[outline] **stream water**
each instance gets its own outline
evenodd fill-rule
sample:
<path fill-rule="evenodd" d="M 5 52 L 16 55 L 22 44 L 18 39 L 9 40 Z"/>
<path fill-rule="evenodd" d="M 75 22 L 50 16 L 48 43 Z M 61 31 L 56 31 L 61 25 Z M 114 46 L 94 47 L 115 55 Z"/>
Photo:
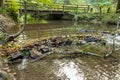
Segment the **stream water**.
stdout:
<path fill-rule="evenodd" d="M 57 57 L 55 58 L 49 58 L 49 57 L 33 63 L 28 64 L 27 66 L 28 67 L 23 70 L 18 70 L 18 65 L 12 65 L 11 67 L 13 70 L 14 68 L 17 73 L 17 80 L 120 80 L 120 55 L 118 51 L 116 54 L 107 58 L 102 58 L 91 56 L 84 55 L 84 56 L 73 57 L 65 56 L 53 55 L 51 56 L 55 56 Z M 67 34 L 70 34 L 68 35 L 75 33 L 74 31 L 72 32 L 67 31 L 67 29 L 72 29 L 70 28 L 77 30 L 84 29 L 88 29 L 106 31 L 114 31 L 115 27 L 115 25 L 110 26 L 110 25 L 92 24 L 84 24 L 78 23 L 80 24 L 74 24 L 73 22 L 67 21 L 51 21 L 53 22 L 49 22 L 46 24 L 31 24 L 27 25 L 24 32 L 24 36 L 20 36 L 24 38 L 21 39 L 31 39 L 41 37 L 48 36 L 49 35 L 47 34 L 56 36 L 62 34 L 56 34 L 54 35 L 54 31 L 50 31 L 53 29 L 61 29 L 61 31 L 64 31 L 66 29 Z M 14 27 L 11 30 L 12 33 L 17 32 L 18 28 Z M 43 36 L 42 35 L 44 33 L 46 34 Z M 57 58 L 58 56 L 60 57 L 58 58 Z"/>

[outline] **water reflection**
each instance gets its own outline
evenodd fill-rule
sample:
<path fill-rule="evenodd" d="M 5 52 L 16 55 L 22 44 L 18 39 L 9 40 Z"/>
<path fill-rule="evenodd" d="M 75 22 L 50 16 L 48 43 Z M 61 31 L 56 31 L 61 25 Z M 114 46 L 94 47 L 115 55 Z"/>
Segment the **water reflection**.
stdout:
<path fill-rule="evenodd" d="M 119 61 L 110 60 L 108 59 L 109 60 L 103 59 L 97 59 L 99 60 L 90 58 L 86 59 L 88 58 L 81 59 L 83 58 L 78 59 L 77 57 L 77 59 L 67 60 L 68 59 L 56 60 L 54 62 L 55 67 L 56 65 L 55 75 L 57 75 L 60 79 L 61 80 L 120 80 L 120 66 Z"/>
<path fill-rule="evenodd" d="M 67 34 L 66 35 L 73 34 L 77 31 L 74 30 L 79 30 L 83 29 L 86 30 L 84 29 L 91 30 L 89 29 L 93 30 L 108 31 L 112 31 L 117 27 L 114 25 L 106 25 L 100 24 L 102 25 L 94 24 L 86 24 L 86 23 L 84 24 L 75 22 L 67 21 L 52 21 L 46 24 L 28 24 L 25 28 L 24 32 L 27 36 L 27 37 L 31 39 L 32 38 L 37 38 L 49 36 L 52 34 L 52 36 L 59 35 L 62 33 L 63 35 Z M 19 27 L 12 27 L 9 32 L 14 33 L 18 32 L 19 31 Z M 56 29 L 58 30 L 55 30 Z"/>
<path fill-rule="evenodd" d="M 84 74 L 80 68 L 78 68 L 78 67 L 73 61 L 67 62 L 62 62 L 57 60 L 56 59 L 54 63 L 58 65 L 59 69 L 55 71 L 59 71 L 55 73 L 58 77 L 60 77 L 61 80 L 84 80 Z"/>
<path fill-rule="evenodd" d="M 27 35 L 24 33 L 26 32 L 22 33 L 18 38 L 18 41 L 19 43 L 24 42 L 28 39 Z"/>
<path fill-rule="evenodd" d="M 46 60 L 46 59 L 38 61 L 28 65 L 27 68 L 26 67 L 24 71 L 17 71 L 17 79 L 20 80 L 120 80 L 120 65 L 119 60 L 111 57 L 111 58 L 106 59 L 93 57 L 89 56 L 90 57 L 86 56 L 82 56 L 82 57 L 67 59 L 63 58 L 65 59 L 58 59 L 48 60 L 50 59 Z"/>

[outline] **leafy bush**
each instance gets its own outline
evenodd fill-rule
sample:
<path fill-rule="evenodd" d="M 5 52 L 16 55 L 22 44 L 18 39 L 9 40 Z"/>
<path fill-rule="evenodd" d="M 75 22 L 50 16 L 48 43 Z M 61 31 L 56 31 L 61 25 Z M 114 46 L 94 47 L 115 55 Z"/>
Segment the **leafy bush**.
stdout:
<path fill-rule="evenodd" d="M 14 21 L 18 21 L 18 13 L 13 10 L 15 9 L 10 8 L 8 10 L 7 8 L 7 13 Z"/>
<path fill-rule="evenodd" d="M 6 14 L 6 10 L 5 9 L 1 9 L 1 6 L 0 9 L 0 14 Z"/>
<path fill-rule="evenodd" d="M 100 18 L 95 14 L 91 13 L 85 13 L 83 14 L 84 13 L 77 15 L 79 16 L 78 19 L 81 20 L 89 20 L 87 21 L 91 20 L 98 19 Z"/>
<path fill-rule="evenodd" d="M 104 14 L 101 21 L 105 23 L 111 23 L 116 24 L 118 20 L 118 18 L 120 15 L 120 14 L 110 13 L 108 14 Z"/>
<path fill-rule="evenodd" d="M 18 13 L 19 9 L 18 11 L 19 7 L 18 5 L 14 0 L 10 0 L 12 1 L 8 3 L 8 7 L 6 9 L 7 13 L 14 21 L 18 21 Z"/>
<path fill-rule="evenodd" d="M 112 13 L 98 14 L 91 13 L 87 13 L 85 14 L 80 14 L 76 16 L 76 14 L 74 18 L 76 18 L 73 20 L 77 20 L 75 19 L 82 21 L 83 20 L 84 22 L 84 20 L 88 21 L 93 20 L 102 21 L 103 23 L 107 23 L 116 24 L 118 22 L 118 18 L 120 15 L 120 14 Z"/>
<path fill-rule="evenodd" d="M 43 19 L 42 19 L 39 17 L 37 17 L 32 14 L 27 14 L 27 24 L 42 23 L 47 23 L 47 21 Z M 24 14 L 20 19 L 20 20 L 23 24 L 24 20 Z"/>

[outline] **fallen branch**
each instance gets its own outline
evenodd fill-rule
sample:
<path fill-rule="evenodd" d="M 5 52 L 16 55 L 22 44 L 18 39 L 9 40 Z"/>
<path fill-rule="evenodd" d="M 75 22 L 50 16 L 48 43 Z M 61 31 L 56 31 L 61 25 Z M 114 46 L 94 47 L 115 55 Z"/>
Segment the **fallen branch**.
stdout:
<path fill-rule="evenodd" d="M 118 48 L 113 51 L 107 53 L 104 57 L 108 57 L 109 56 L 115 52 L 120 50 L 120 48 Z"/>

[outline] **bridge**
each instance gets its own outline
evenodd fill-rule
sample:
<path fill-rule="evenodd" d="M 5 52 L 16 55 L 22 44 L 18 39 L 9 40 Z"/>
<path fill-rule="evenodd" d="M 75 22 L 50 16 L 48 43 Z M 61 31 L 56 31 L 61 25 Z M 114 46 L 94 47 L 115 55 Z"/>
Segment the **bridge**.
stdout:
<path fill-rule="evenodd" d="M 47 15 L 51 15 L 57 17 L 63 16 L 64 15 L 69 16 L 73 16 L 80 13 L 107 13 L 111 12 L 113 13 L 115 9 L 115 5 L 101 7 L 97 7 L 89 5 L 77 5 L 73 4 L 75 5 L 70 4 L 72 5 L 68 4 L 70 5 L 66 4 L 44 4 L 40 5 L 42 4 L 36 2 L 35 3 L 31 2 L 27 2 L 26 5 L 27 13 L 32 13 L 36 15 L 43 15 L 41 16 Z M 5 8 L 12 7 L 15 5 L 17 5 L 19 10 L 20 15 L 22 15 L 24 11 L 24 2 L 20 1 L 22 2 L 18 1 L 14 2 L 14 3 L 9 0 L 8 2 L 8 0 L 4 2 L 4 6 Z"/>
<path fill-rule="evenodd" d="M 59 4 L 51 4 L 53 5 L 48 4 L 44 4 L 44 6 L 42 6 L 38 3 L 33 3 L 27 2 L 26 5 L 27 13 L 36 13 L 40 14 L 38 13 L 43 14 L 58 14 L 59 15 L 67 13 L 73 12 L 77 14 L 79 12 L 89 12 L 90 10 L 90 5 L 73 5 Z M 5 1 L 5 7 L 8 8 L 6 7 L 11 7 L 15 5 L 18 5 L 19 7 L 19 11 L 21 14 L 24 10 L 24 2 L 17 2 L 13 3 L 10 1 Z"/>

